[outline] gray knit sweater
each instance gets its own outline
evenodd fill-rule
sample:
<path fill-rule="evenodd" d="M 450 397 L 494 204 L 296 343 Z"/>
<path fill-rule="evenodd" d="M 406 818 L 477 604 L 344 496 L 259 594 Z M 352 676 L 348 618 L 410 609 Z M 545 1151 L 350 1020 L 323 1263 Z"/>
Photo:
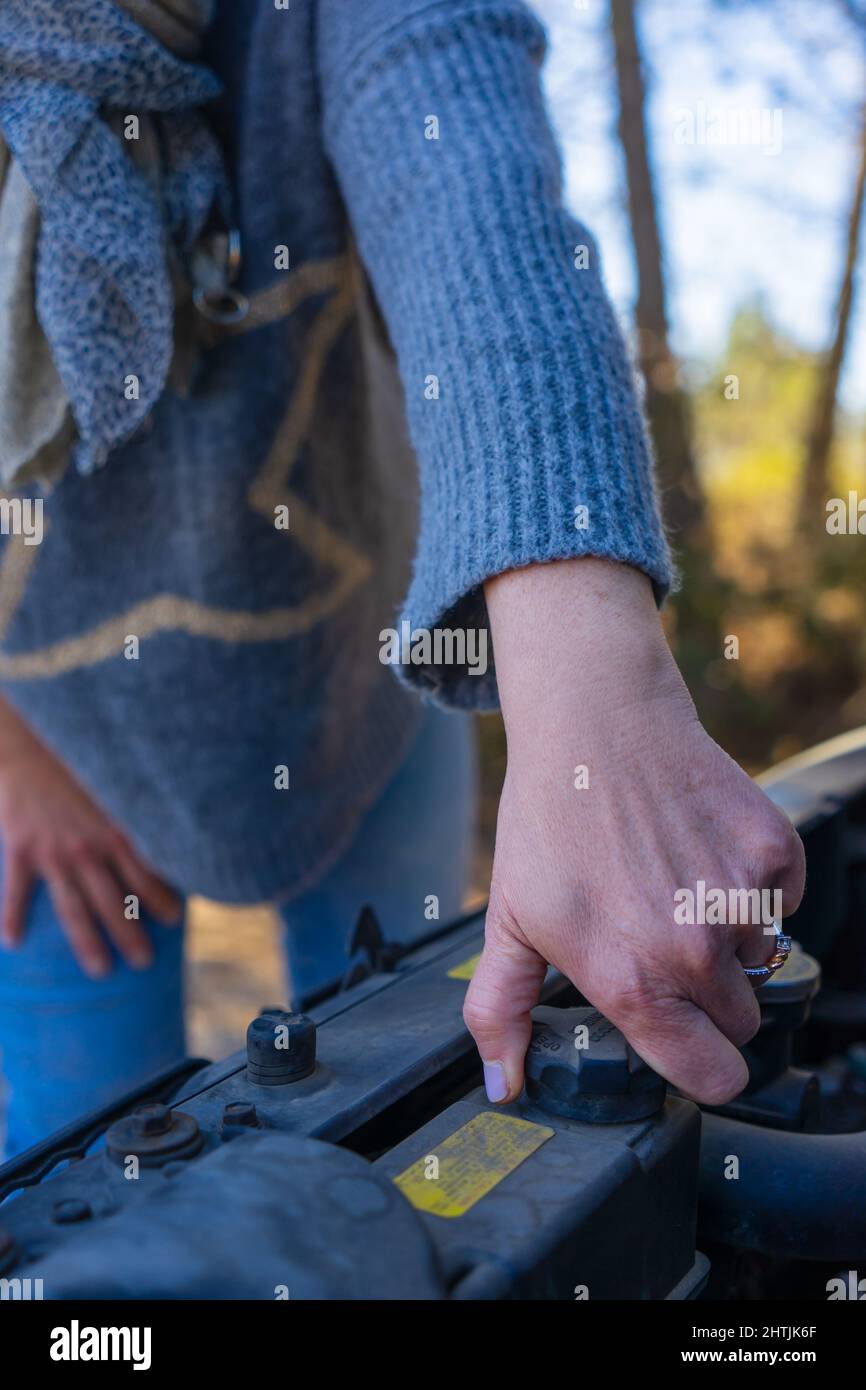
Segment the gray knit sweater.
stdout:
<path fill-rule="evenodd" d="M 44 501 L 44 539 L 4 536 L 0 564 L 0 688 L 178 888 L 235 902 L 289 896 L 315 881 L 340 852 L 407 747 L 419 715 L 413 684 L 456 706 L 490 708 L 497 701 L 493 660 L 483 676 L 445 658 L 391 669 L 379 659 L 384 628 L 487 630 L 482 581 L 511 567 L 585 554 L 613 557 L 644 569 L 662 595 L 671 569 L 656 507 L 652 469 L 629 366 L 602 284 L 597 250 L 588 233 L 561 207 L 558 160 L 538 87 L 544 33 L 519 0 L 292 0 L 288 10 L 265 0 L 221 0 L 205 57 L 225 86 L 211 114 L 234 180 L 249 316 L 215 337 L 185 395 L 166 390 L 140 434 L 89 478 L 70 470 Z"/>

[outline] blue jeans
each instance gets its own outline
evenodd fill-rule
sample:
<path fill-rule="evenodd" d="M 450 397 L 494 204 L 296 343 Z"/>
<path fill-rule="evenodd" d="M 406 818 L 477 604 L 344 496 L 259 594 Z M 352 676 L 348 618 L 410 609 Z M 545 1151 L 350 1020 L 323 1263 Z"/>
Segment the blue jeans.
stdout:
<path fill-rule="evenodd" d="M 154 964 L 146 971 L 132 971 L 116 956 L 111 975 L 95 982 L 82 975 L 56 919 L 46 886 L 38 883 L 31 902 L 25 940 L 16 951 L 0 951 L 0 1060 L 5 1092 L 6 1158 L 24 1149 L 80 1115 L 101 1106 L 185 1055 L 183 1008 L 183 931 L 145 920 L 155 950 Z M 362 905 L 372 905 L 388 940 L 409 943 L 436 925 L 425 917 L 425 899 L 436 894 L 442 923 L 459 911 L 470 872 L 476 796 L 476 773 L 471 720 L 427 705 L 419 732 L 404 762 L 365 819 L 353 843 L 319 885 L 280 910 L 292 999 L 298 999 L 327 983 L 345 969 L 347 940 Z"/>

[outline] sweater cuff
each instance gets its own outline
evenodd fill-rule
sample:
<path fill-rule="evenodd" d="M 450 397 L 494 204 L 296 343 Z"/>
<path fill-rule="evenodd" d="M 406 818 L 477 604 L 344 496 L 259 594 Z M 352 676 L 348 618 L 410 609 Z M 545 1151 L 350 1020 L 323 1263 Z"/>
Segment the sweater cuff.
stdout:
<path fill-rule="evenodd" d="M 652 465 L 632 372 L 601 278 L 598 251 L 588 232 L 561 207 L 559 162 L 537 78 L 544 32 L 521 4 L 477 2 L 427 7 L 419 20 L 390 30 L 374 60 L 325 86 L 325 133 L 358 242 L 398 355 L 421 484 L 421 521 L 413 578 L 400 619 L 405 631 L 468 630 L 468 660 L 454 665 L 455 643 L 413 644 L 423 661 L 399 664 L 397 673 L 449 705 L 485 709 L 498 703 L 483 582 L 496 574 L 530 564 L 593 554 L 628 563 L 650 575 L 660 602 L 672 581 L 671 563 L 658 512 Z M 479 673 L 486 643 L 487 671 Z"/>

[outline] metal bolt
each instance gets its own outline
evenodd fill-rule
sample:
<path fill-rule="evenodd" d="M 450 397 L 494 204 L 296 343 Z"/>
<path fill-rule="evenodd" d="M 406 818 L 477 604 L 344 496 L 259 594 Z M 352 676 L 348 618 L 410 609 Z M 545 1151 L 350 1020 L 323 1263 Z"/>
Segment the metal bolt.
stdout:
<path fill-rule="evenodd" d="M 130 1115 L 115 1122 L 107 1132 L 106 1147 L 111 1158 L 122 1165 L 128 1156 L 136 1156 L 142 1166 L 161 1166 L 171 1159 L 192 1157 L 202 1146 L 202 1135 L 194 1117 L 179 1110 L 172 1111 L 163 1104 L 154 1103 L 141 1106 Z"/>
<path fill-rule="evenodd" d="M 168 1107 L 161 1103 L 150 1103 L 139 1107 L 133 1113 L 133 1125 L 135 1133 L 141 1136 L 159 1135 L 167 1133 L 172 1125 L 172 1115 Z"/>

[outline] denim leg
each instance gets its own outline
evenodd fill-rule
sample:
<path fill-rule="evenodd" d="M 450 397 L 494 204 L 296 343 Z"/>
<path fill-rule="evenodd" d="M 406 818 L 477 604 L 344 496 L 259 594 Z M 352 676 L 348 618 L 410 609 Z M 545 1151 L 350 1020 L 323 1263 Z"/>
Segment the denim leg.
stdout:
<path fill-rule="evenodd" d="M 113 972 L 101 980 L 87 979 L 76 962 L 57 921 L 47 887 L 41 881 L 34 888 L 23 943 L 15 951 L 0 949 L 0 1066 L 4 1091 L 0 1112 L 0 1155 L 3 1151 L 2 1122 L 5 1117 L 5 1157 L 11 1157 L 76 1118 L 102 1105 L 185 1055 L 182 972 L 183 928 L 166 928 L 143 916 L 142 923 L 152 939 L 155 963 L 145 971 L 134 971 L 113 952 Z"/>
<path fill-rule="evenodd" d="M 435 910 L 440 924 L 459 914 L 471 871 L 477 801 L 477 767 L 472 717 L 428 705 L 419 731 L 407 757 L 365 819 L 354 842 L 318 887 L 279 909 L 284 925 L 290 996 L 295 1002 L 343 974 L 347 963 L 347 943 L 361 908 L 368 903 L 374 910 L 387 940 L 407 943 L 436 928 Z"/>

